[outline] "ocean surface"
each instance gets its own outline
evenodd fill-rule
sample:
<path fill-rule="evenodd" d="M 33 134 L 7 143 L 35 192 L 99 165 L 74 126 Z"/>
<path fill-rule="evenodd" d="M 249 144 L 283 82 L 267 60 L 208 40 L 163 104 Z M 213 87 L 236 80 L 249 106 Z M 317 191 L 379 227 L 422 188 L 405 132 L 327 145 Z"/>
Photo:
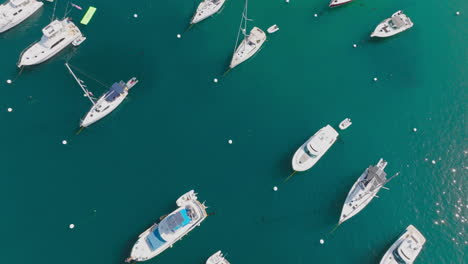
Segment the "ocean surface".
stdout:
<path fill-rule="evenodd" d="M 367 1 L 361 0 L 330 10 L 327 1 L 307 0 L 249 0 L 249 29 L 255 25 L 265 30 L 274 23 L 280 27 L 256 56 L 223 76 L 231 59 L 244 1 L 229 0 L 221 13 L 187 30 L 188 24 L 198 2 L 190 0 L 77 1 L 85 10 L 91 4 L 98 9 L 89 26 L 78 25 L 87 39 L 79 48 L 68 48 L 49 61 L 20 71 L 15 65 L 22 50 L 41 37 L 41 29 L 50 22 L 54 5 L 46 2 L 42 10 L 16 28 L 0 35 L 0 141 L 0 205 L 1 263 L 30 264 L 104 264 L 123 263 L 138 235 L 161 217 L 176 209 L 176 198 L 194 188 L 213 215 L 172 248 L 147 263 L 172 264 L 201 264 L 217 250 L 223 250 L 232 264 L 378 263 L 385 252 L 410 223 L 416 226 L 428 240 L 416 263 L 452 264 L 468 263 L 467 122 L 468 1 L 404 0 Z M 64 66 L 68 62 L 88 75 L 78 74 L 96 96 L 105 93 L 107 85 L 136 76 L 141 80 L 123 104 L 109 116 L 78 134 L 79 122 L 91 105 Z M 381 157 L 390 162 L 385 171 L 390 175 L 400 172 L 365 210 L 333 231 L 349 189 L 367 167 L 377 163 Z M 319 129 L 329 124 L 335 127 L 346 117 L 353 119 L 353 126 L 341 132 L 339 139 L 316 166 L 283 182 L 292 171 L 291 160 L 295 150 Z M 370 40 L 369 35 L 377 24 L 401 8 L 415 22 L 414 28 L 390 39 Z M 74 9 L 69 15 L 78 23 L 85 11 Z M 58 1 L 56 15 L 62 17 L 67 1 Z"/>

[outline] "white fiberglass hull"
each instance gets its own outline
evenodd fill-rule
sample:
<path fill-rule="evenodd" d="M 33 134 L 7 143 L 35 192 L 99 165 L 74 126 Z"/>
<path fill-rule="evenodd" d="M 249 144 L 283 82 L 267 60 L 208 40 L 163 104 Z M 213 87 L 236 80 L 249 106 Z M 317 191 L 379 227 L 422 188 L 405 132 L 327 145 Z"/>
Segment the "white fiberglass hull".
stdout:
<path fill-rule="evenodd" d="M 109 114 L 119 106 L 127 96 L 129 92 L 125 92 L 113 101 L 111 102 L 106 101 L 106 95 L 102 96 L 90 110 L 87 114 L 83 119 L 80 124 L 81 127 L 87 127 L 91 125 L 100 120 Z"/>
<path fill-rule="evenodd" d="M 145 261 L 153 258 L 160 254 L 186 235 L 192 230 L 199 225 L 206 219 L 207 215 L 206 211 L 206 207 L 197 200 L 196 195 L 193 191 L 191 191 L 181 197 L 181 198 L 186 197 L 190 199 L 180 202 L 179 203 L 180 199 L 176 202 L 179 208 L 164 218 L 169 217 L 188 207 L 196 211 L 198 218 L 189 224 L 181 228 L 174 234 L 170 238 L 164 237 L 166 242 L 153 251 L 150 249 L 146 240 L 153 230 L 153 228 L 157 228 L 159 226 L 155 224 L 140 235 L 138 240 L 134 245 L 130 256 L 127 260 L 127 262 L 136 261 Z"/>
<path fill-rule="evenodd" d="M 24 7 L 19 8 L 23 10 L 19 13 L 17 11 L 13 11 L 15 12 L 7 14 L 10 16 L 7 18 L 3 18 L 3 20 L 0 20 L 0 33 L 1 33 L 5 32 L 18 25 L 22 22 L 28 18 L 41 8 L 43 6 L 43 2 L 33 1 L 31 3 Z M 8 12 L 6 8 L 11 8 L 7 5 L 9 3 L 0 6 L 0 14 L 4 12 Z M 17 15 L 12 15 L 15 14 Z"/>
<path fill-rule="evenodd" d="M 71 44 L 76 40 L 83 39 L 83 36 L 77 27 L 73 24 L 71 24 L 66 32 L 62 33 L 58 36 L 52 42 L 57 41 L 51 46 L 45 45 L 42 40 L 34 44 L 28 48 L 21 54 L 20 59 L 18 63 L 18 67 L 36 65 L 44 62 L 48 60 Z"/>
<path fill-rule="evenodd" d="M 379 190 L 380 188 L 372 192 L 367 192 L 358 185 L 361 180 L 366 176 L 368 169 L 358 178 L 358 180 L 354 184 L 349 193 L 347 197 L 343 206 L 339 223 L 342 223 L 357 214 L 361 211 L 371 202 L 375 195 Z"/>
<path fill-rule="evenodd" d="M 295 153 L 292 160 L 292 166 L 294 171 L 305 171 L 313 167 L 330 148 L 336 141 L 339 134 L 329 124 L 327 126 L 321 129 L 305 142 Z M 323 141 L 319 151 L 313 153 L 311 158 L 311 152 L 307 153 L 306 150 L 308 151 L 308 146 L 312 140 L 317 139 L 318 137 L 322 138 L 324 136 L 328 139 Z"/>
<path fill-rule="evenodd" d="M 331 0 L 330 5 L 329 3 L 329 7 L 335 7 L 343 5 L 352 1 L 353 0 Z"/>
<path fill-rule="evenodd" d="M 212 0 L 204 0 L 204 1 L 200 3 L 190 23 L 191 24 L 195 24 L 213 15 L 219 11 L 221 9 L 225 2 L 225 0 L 219 0 L 216 2 Z"/>
<path fill-rule="evenodd" d="M 419 254 L 426 241 L 425 237 L 412 225 L 409 225 L 405 231 L 398 239 L 388 250 L 381 260 L 380 264 L 400 264 L 395 258 L 394 252 L 397 251 L 398 253 L 398 247 L 405 246 L 404 240 L 411 240 L 411 243 L 407 243 L 406 245 L 411 246 L 409 250 L 411 254 L 406 254 L 408 258 L 403 260 L 408 264 L 412 264 L 415 260 Z"/>
<path fill-rule="evenodd" d="M 210 257 L 207 261 L 206 264 L 230 264 L 230 262 L 224 258 L 224 257 L 221 251 L 218 251 Z"/>
<path fill-rule="evenodd" d="M 236 50 L 234 54 L 229 67 L 233 68 L 250 58 L 258 52 L 266 40 L 266 35 L 259 27 L 255 27 L 251 30 L 250 35 L 243 40 Z"/>
<path fill-rule="evenodd" d="M 413 27 L 413 23 L 410 19 L 410 18 L 405 15 L 400 11 L 399 11 L 394 14 L 393 14 L 391 18 L 386 19 L 377 26 L 373 32 L 372 31 L 371 37 L 378 37 L 382 38 L 389 37 L 393 36 L 407 30 L 412 27 Z M 405 25 L 402 26 L 397 28 L 393 28 L 390 24 L 391 21 L 394 16 L 399 16 L 401 13 L 401 17 L 403 17 L 403 21 L 405 21 Z"/>

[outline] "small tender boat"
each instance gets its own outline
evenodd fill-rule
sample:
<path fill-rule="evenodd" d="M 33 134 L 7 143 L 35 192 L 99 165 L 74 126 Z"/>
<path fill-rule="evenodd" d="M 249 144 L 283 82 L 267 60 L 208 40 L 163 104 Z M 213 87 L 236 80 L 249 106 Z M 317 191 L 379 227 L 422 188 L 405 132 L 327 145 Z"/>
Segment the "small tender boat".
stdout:
<path fill-rule="evenodd" d="M 420 253 L 426 241 L 425 237 L 412 225 L 409 225 L 404 232 L 400 237 L 388 250 L 380 262 L 380 264 L 412 264 Z"/>
<path fill-rule="evenodd" d="M 170 247 L 172 247 L 174 243 L 181 239 L 196 227 L 200 225 L 203 220 L 207 217 L 206 206 L 198 201 L 196 194 L 193 189 L 179 198 L 176 203 L 179 208 L 161 220 L 159 224 L 155 224 L 141 234 L 132 249 L 130 257 L 126 259 L 126 262 L 137 261 L 146 261 L 158 255 Z"/>
<path fill-rule="evenodd" d="M 296 151 L 292 160 L 292 166 L 295 171 L 304 171 L 309 169 L 315 165 L 320 159 L 329 149 L 335 142 L 339 134 L 334 128 L 328 125 L 321 129 L 317 132 L 309 139 Z"/>
<path fill-rule="evenodd" d="M 340 218 L 339 223 L 340 224 L 351 218 L 365 208 L 372 200 L 383 186 L 391 180 L 386 178 L 387 174 L 384 170 L 388 163 L 381 158 L 376 166 L 371 166 L 367 168 L 354 184 L 349 192 L 347 197 L 344 203 Z"/>
<path fill-rule="evenodd" d="M 78 27 L 68 18 L 61 20 L 54 20 L 42 30 L 43 35 L 40 41 L 34 44 L 21 53 L 18 67 L 39 64 L 49 59 L 71 44 L 78 47 L 85 39 Z"/>
<path fill-rule="evenodd" d="M 339 124 L 339 128 L 342 130 L 344 130 L 348 128 L 348 127 L 352 125 L 351 119 L 347 118 L 345 119 Z"/>
<path fill-rule="evenodd" d="M 352 1 L 353 0 L 331 0 L 330 5 L 329 3 L 329 7 L 335 7 L 343 5 Z"/>
<path fill-rule="evenodd" d="M 207 264 L 229 264 L 231 263 L 227 260 L 226 260 L 221 251 L 218 251 L 210 257 L 208 259 L 206 263 Z"/>
<path fill-rule="evenodd" d="M 0 34 L 16 26 L 25 20 L 37 11 L 43 6 L 43 3 L 35 0 L 11 0 L 6 3 L 1 5 L 0 6 Z"/>
<path fill-rule="evenodd" d="M 267 29 L 267 32 L 271 34 L 279 30 L 279 28 L 276 24 L 274 25 L 273 25 Z"/>
<path fill-rule="evenodd" d="M 371 35 L 371 37 L 389 37 L 395 35 L 404 31 L 412 27 L 413 27 L 413 23 L 410 18 L 405 15 L 402 11 L 397 11 L 397 12 L 393 14 L 390 18 L 386 19 L 378 25 L 374 31 Z"/>
<path fill-rule="evenodd" d="M 226 0 L 203 0 L 199 5 L 190 23 L 191 24 L 195 24 L 213 15 L 219 11 L 224 4 Z"/>

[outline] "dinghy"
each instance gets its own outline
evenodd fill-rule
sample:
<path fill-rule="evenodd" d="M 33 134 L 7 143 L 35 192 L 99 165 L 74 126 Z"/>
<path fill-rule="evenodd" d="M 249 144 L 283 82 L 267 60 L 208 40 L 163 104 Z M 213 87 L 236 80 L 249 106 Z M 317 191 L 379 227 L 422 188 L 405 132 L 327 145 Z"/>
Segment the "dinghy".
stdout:
<path fill-rule="evenodd" d="M 345 119 L 339 124 L 339 128 L 342 130 L 344 130 L 348 128 L 348 127 L 352 125 L 351 119 L 347 118 Z"/>
<path fill-rule="evenodd" d="M 279 28 L 276 24 L 272 26 L 267 29 L 267 31 L 270 35 L 271 34 L 279 30 Z"/>

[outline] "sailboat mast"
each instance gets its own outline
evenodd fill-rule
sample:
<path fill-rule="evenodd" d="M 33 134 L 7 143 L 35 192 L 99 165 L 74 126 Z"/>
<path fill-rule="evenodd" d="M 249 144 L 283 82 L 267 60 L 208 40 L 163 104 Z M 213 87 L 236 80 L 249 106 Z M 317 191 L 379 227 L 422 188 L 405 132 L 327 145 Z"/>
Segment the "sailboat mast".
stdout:
<path fill-rule="evenodd" d="M 235 53 L 239 44 L 239 40 L 241 33 L 244 35 L 244 38 L 247 37 L 246 31 L 247 29 L 247 21 L 248 19 L 247 14 L 248 0 L 245 0 L 245 5 L 242 13 L 241 20 L 237 37 L 236 42 L 234 49 L 233 54 Z"/>
<path fill-rule="evenodd" d="M 84 92 L 86 96 L 91 101 L 94 106 L 95 104 L 94 100 L 93 100 L 91 95 L 90 95 L 88 90 L 83 86 L 82 82 L 75 74 L 70 67 L 68 63 L 65 63 L 65 65 L 69 71 L 81 88 Z"/>

